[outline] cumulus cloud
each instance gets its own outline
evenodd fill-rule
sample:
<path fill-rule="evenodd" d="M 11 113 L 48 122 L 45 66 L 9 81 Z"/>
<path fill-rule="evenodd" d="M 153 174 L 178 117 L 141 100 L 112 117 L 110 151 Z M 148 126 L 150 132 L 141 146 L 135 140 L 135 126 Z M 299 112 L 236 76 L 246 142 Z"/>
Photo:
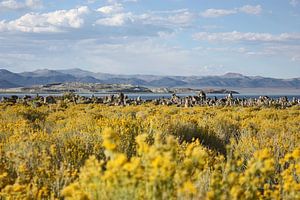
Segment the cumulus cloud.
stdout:
<path fill-rule="evenodd" d="M 168 16 L 167 20 L 172 23 L 176 24 L 187 25 L 191 23 L 192 20 L 193 22 L 194 16 L 195 18 L 194 14 L 188 11 L 182 11 L 184 12 L 176 13 L 178 14 Z"/>
<path fill-rule="evenodd" d="M 0 10 L 12 10 L 29 9 L 34 9 L 41 8 L 42 6 L 42 1 L 40 0 L 28 0 L 21 2 L 14 0 L 3 0 L 5 1 L 0 1 Z"/>
<path fill-rule="evenodd" d="M 1 1 L 0 4 L 0 8 L 3 9 L 15 10 L 23 8 L 24 6 L 23 4 L 18 2 L 14 0 L 7 0 L 5 1 Z"/>
<path fill-rule="evenodd" d="M 62 28 L 80 28 L 84 23 L 84 19 L 81 17 L 89 12 L 88 7 L 84 6 L 75 9 L 67 10 L 60 10 L 52 12 L 42 14 L 36 13 L 28 13 L 15 20 L 9 21 L 0 21 L 0 31 L 11 31 L 32 32 L 36 33 L 47 32 L 58 32 L 62 31 Z"/>
<path fill-rule="evenodd" d="M 261 5 L 252 6 L 250 5 L 246 5 L 238 9 L 239 11 L 247 14 L 258 15 L 262 12 L 262 8 Z"/>
<path fill-rule="evenodd" d="M 196 16 L 192 13 L 185 9 L 165 11 L 151 11 L 141 14 L 136 14 L 129 12 L 117 12 L 118 9 L 109 9 L 112 7 L 106 7 L 101 11 L 107 15 L 97 20 L 96 24 L 100 25 L 109 26 L 115 26 L 134 25 L 138 27 L 138 25 L 149 25 L 172 28 L 181 28 L 189 26 Z"/>
<path fill-rule="evenodd" d="M 104 16 L 104 17 L 97 20 L 95 24 L 99 25 L 108 26 L 116 26 L 114 27 L 122 26 L 127 23 L 133 21 L 135 17 L 131 12 L 123 12 L 124 9 L 122 4 L 115 1 L 109 1 L 109 3 L 113 3 L 113 4 L 106 6 L 101 7 L 96 10 Z"/>
<path fill-rule="evenodd" d="M 246 5 L 244 6 L 239 8 L 229 9 L 213 9 L 213 8 L 205 10 L 205 11 L 200 14 L 202 17 L 209 18 L 214 18 L 231 15 L 239 13 L 244 13 L 254 15 L 259 15 L 262 11 L 262 9 L 261 5 L 251 6 L 253 5 Z"/>
<path fill-rule="evenodd" d="M 131 22 L 135 19 L 134 18 L 133 14 L 129 12 L 130 13 L 118 13 L 112 16 L 104 18 L 102 18 L 96 21 L 96 24 L 100 25 L 109 26 L 122 26 L 126 23 Z"/>
<path fill-rule="evenodd" d="M 201 13 L 202 18 L 203 17 L 210 18 L 220 17 L 228 15 L 235 14 L 237 13 L 237 10 L 233 10 L 217 9 L 207 9 L 207 10 Z"/>
<path fill-rule="evenodd" d="M 97 11 L 103 14 L 109 14 L 118 13 L 122 11 L 123 11 L 123 7 L 122 4 L 118 3 L 114 3 L 116 4 L 111 5 L 98 8 Z"/>
<path fill-rule="evenodd" d="M 268 33 L 258 33 L 246 32 L 246 33 L 234 31 L 232 32 L 211 33 L 207 32 L 201 32 L 194 34 L 193 38 L 197 40 L 214 41 L 247 41 L 268 42 L 278 42 L 291 41 L 295 41 L 300 40 L 300 34 L 298 33 L 284 33 L 276 35 Z"/>

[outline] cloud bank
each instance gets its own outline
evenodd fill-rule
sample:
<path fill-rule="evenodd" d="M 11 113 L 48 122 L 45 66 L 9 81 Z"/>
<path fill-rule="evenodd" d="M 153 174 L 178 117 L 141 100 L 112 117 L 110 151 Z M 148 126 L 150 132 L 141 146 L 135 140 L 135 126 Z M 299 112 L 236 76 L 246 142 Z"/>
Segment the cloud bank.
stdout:
<path fill-rule="evenodd" d="M 280 42 L 295 41 L 299 41 L 300 39 L 300 34 L 298 33 L 284 33 L 276 35 L 275 34 L 265 33 L 244 32 L 233 31 L 231 32 L 212 33 L 206 32 L 201 32 L 197 33 L 193 36 L 195 40 L 216 41 L 229 41 L 234 42 L 243 41 L 264 42 Z"/>
<path fill-rule="evenodd" d="M 0 11 L 3 10 L 13 10 L 30 9 L 37 9 L 42 7 L 42 1 L 40 0 L 27 0 L 23 2 L 15 1 L 17 0 L 3 0 L 5 1 L 0 1 Z"/>
<path fill-rule="evenodd" d="M 15 20 L 9 21 L 4 20 L 0 21 L 0 31 L 11 31 L 30 32 L 34 33 L 53 32 L 62 32 L 64 28 L 80 28 L 84 23 L 83 16 L 89 12 L 88 7 L 84 6 L 78 8 L 69 10 L 59 10 L 52 12 L 42 14 L 34 13 L 28 13 L 19 18 Z"/>
<path fill-rule="evenodd" d="M 251 6 L 253 5 L 246 5 L 244 6 L 239 8 L 229 9 L 213 9 L 213 8 L 205 10 L 205 11 L 200 14 L 202 17 L 209 18 L 214 18 L 226 16 L 241 13 L 243 13 L 251 15 L 257 15 L 261 14 L 262 10 L 262 9 L 261 5 Z"/>

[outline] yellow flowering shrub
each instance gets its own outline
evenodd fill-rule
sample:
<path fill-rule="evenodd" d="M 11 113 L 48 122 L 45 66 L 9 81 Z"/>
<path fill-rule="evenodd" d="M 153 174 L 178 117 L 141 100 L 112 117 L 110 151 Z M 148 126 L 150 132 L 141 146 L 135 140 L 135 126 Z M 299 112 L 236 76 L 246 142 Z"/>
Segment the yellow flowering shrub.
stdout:
<path fill-rule="evenodd" d="M 87 160 L 79 175 L 79 179 L 64 189 L 62 194 L 68 199 L 77 199 L 79 194 L 84 198 L 91 199 L 171 199 L 190 197 L 196 197 L 200 192 L 205 193 L 205 188 L 203 187 L 208 180 L 203 181 L 197 178 L 209 174 L 209 166 L 214 164 L 214 160 L 212 152 L 202 147 L 198 141 L 188 144 L 180 145 L 174 136 L 168 136 L 163 139 L 161 134 L 155 134 L 153 144 L 148 144 L 146 134 L 139 135 L 136 139 L 137 145 L 137 155 L 127 159 L 126 154 L 117 151 L 111 143 L 111 139 L 115 134 L 111 131 L 106 129 L 105 134 L 111 133 L 111 136 L 105 136 L 103 144 L 108 152 L 107 157 L 107 161 L 97 161 L 94 156 Z"/>
<path fill-rule="evenodd" d="M 300 108 L 296 106 L 284 109 L 249 107 L 204 107 L 182 108 L 171 106 L 156 106 L 149 104 L 122 107 L 93 104 L 84 105 L 65 102 L 36 108 L 19 104 L 14 105 L 0 104 L 0 199 L 167 199 L 300 199 Z"/>

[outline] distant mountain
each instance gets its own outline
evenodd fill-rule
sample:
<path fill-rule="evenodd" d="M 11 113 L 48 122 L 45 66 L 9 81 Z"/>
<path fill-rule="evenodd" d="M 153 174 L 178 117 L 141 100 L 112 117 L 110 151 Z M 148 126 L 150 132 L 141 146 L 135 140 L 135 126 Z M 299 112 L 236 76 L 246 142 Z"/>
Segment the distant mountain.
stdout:
<path fill-rule="evenodd" d="M 188 83 L 179 79 L 168 77 L 161 77 L 163 78 L 159 78 L 159 79 L 148 82 L 149 86 L 158 87 L 179 87 L 187 85 Z"/>
<path fill-rule="evenodd" d="M 85 76 L 91 77 L 95 77 L 95 74 L 97 74 L 89 71 L 88 71 L 77 68 L 71 68 L 73 69 L 60 70 L 56 70 L 59 72 L 64 74 L 71 75 L 78 78 L 87 77 Z"/>
<path fill-rule="evenodd" d="M 90 83 L 103 83 L 103 81 L 99 80 L 92 76 L 81 76 L 76 77 L 70 74 L 63 73 L 59 71 L 46 69 L 38 70 L 30 72 L 14 73 L 4 69 L 0 69 L 0 88 L 26 87 L 34 85 L 45 85 L 51 83 L 77 82 Z"/>
<path fill-rule="evenodd" d="M 220 77 L 227 78 L 245 78 L 245 76 L 239 73 L 227 73 L 222 76 Z"/>
<path fill-rule="evenodd" d="M 78 82 L 87 83 L 123 84 L 129 84 L 148 87 L 184 87 L 201 88 L 205 87 L 238 88 L 279 88 L 300 89 L 300 78 L 288 79 L 283 79 L 269 78 L 258 76 L 247 76 L 236 73 L 229 73 L 219 76 L 167 76 L 145 75 L 123 75 L 103 73 L 96 73 L 76 68 L 63 70 L 53 70 L 43 69 L 30 72 L 14 73 L 4 69 L 0 69 L 0 88 L 25 87 L 35 85 L 44 85 L 52 83 Z"/>
<path fill-rule="evenodd" d="M 12 83 L 17 84 L 20 82 L 23 82 L 23 77 L 18 74 L 14 73 L 4 69 L 0 69 L 0 80 L 4 81 L 4 80 Z"/>
<path fill-rule="evenodd" d="M 105 73 L 96 73 L 80 69 L 81 68 L 71 68 L 73 69 L 59 70 L 57 71 L 61 73 L 71 75 L 78 78 L 89 77 L 93 77 L 100 80 L 104 80 L 114 78 L 118 78 L 118 75 L 109 74 Z"/>
<path fill-rule="evenodd" d="M 20 87 L 20 86 L 9 82 L 5 80 L 0 80 L 0 88 L 8 89 L 9 88 L 13 88 Z"/>
<path fill-rule="evenodd" d="M 91 76 L 85 76 L 83 77 L 76 77 L 76 78 L 75 82 L 90 83 L 104 83 L 104 81 L 97 79 Z M 66 82 L 71 82 L 69 81 L 63 81 Z"/>
<path fill-rule="evenodd" d="M 92 76 L 93 77 L 99 80 L 107 80 L 108 82 L 115 83 L 120 83 L 120 81 L 131 82 L 139 82 L 140 80 L 148 82 L 149 81 L 156 80 L 160 78 L 161 78 L 161 76 L 149 75 L 123 75 L 104 73 L 96 73 L 80 69 L 81 68 L 74 68 L 70 69 L 62 70 L 57 70 L 60 72 L 66 74 L 72 75 L 76 77 Z M 129 79 L 136 79 L 135 81 L 133 80 L 129 81 Z"/>
<path fill-rule="evenodd" d="M 24 72 L 19 74 L 25 77 L 46 77 L 61 76 L 66 75 L 58 71 L 45 69 L 40 69 L 42 70 L 37 70 L 30 72 Z"/>

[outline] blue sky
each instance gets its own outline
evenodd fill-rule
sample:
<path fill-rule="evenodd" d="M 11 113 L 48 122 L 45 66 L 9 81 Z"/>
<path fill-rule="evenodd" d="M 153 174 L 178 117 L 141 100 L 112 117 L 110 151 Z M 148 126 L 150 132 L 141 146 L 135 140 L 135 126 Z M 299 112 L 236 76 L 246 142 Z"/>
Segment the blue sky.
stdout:
<path fill-rule="evenodd" d="M 99 72 L 126 74 L 192 75 L 218 75 L 230 72 L 241 73 L 247 75 L 256 75 L 285 78 L 300 77 L 300 0 L 276 0 L 268 1 L 246 0 L 119 0 L 50 0 L 0 0 L 0 67 L 17 72 L 46 68 L 53 69 L 79 68 Z"/>

